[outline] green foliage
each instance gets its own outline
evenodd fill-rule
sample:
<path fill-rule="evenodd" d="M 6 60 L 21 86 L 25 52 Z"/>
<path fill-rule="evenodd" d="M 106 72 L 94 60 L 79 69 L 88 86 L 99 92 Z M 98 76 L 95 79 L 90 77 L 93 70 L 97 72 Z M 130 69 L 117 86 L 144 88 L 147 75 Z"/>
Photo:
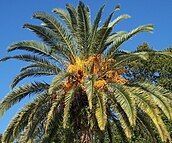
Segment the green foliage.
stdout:
<path fill-rule="evenodd" d="M 171 57 L 166 55 L 167 54 L 161 54 L 161 51 L 154 51 L 156 50 L 151 49 L 149 45 L 146 43 L 144 43 L 138 47 L 136 52 L 149 52 L 151 58 L 150 58 L 147 60 L 138 60 L 131 63 L 130 63 L 129 67 L 132 74 L 133 75 L 129 75 L 134 79 L 132 80 L 139 80 L 141 81 L 146 79 L 149 81 L 154 82 L 159 85 L 169 90 L 172 90 L 172 85 L 171 87 L 172 79 L 171 75 L 172 71 L 172 59 Z M 171 48 L 167 48 L 167 49 L 162 51 L 162 52 L 171 53 Z M 159 54 L 157 53 L 159 52 Z"/>

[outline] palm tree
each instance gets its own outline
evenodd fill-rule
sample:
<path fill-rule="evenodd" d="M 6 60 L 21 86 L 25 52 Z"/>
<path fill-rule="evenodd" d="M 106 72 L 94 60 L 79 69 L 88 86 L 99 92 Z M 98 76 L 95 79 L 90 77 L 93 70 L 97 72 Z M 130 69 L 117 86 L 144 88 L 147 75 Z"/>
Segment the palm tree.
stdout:
<path fill-rule="evenodd" d="M 11 85 L 12 91 L 6 95 L 0 104 L 0 116 L 2 116 L 7 110 L 27 96 L 34 95 L 34 100 L 24 106 L 18 114 L 13 118 L 3 135 L 2 142 L 9 143 L 13 141 L 22 134 L 23 136 L 22 142 L 35 142 L 34 137 L 41 134 L 42 138 L 42 142 L 62 142 L 62 137 L 65 137 L 65 142 L 75 142 L 78 140 L 83 143 L 93 142 L 95 139 L 103 142 L 105 133 L 107 133 L 112 143 L 111 126 L 112 122 L 117 125 L 121 135 L 125 138 L 130 139 L 134 128 L 137 122 L 143 129 L 144 127 L 154 142 L 156 141 L 154 137 L 151 129 L 147 123 L 147 117 L 149 117 L 156 128 L 162 140 L 165 141 L 171 140 L 168 132 L 161 118 L 161 113 L 165 114 L 170 120 L 172 119 L 171 104 L 172 97 L 170 92 L 147 82 L 139 83 L 137 81 L 130 83 L 130 80 L 125 77 L 127 63 L 134 61 L 140 58 L 146 60 L 148 58 L 148 52 L 140 52 L 130 53 L 118 50 L 122 43 L 141 32 L 149 32 L 153 30 L 153 25 L 144 25 L 136 28 L 129 32 L 114 32 L 113 29 L 119 22 L 130 17 L 129 15 L 122 15 L 111 21 L 113 15 L 119 8 L 114 9 L 105 22 L 100 27 L 99 25 L 104 6 L 101 7 L 93 23 L 91 25 L 89 8 L 82 2 L 75 8 L 69 4 L 66 5 L 67 12 L 57 8 L 52 11 L 59 16 L 56 18 L 44 12 L 35 12 L 32 18 L 41 20 L 43 23 L 39 26 L 25 23 L 24 28 L 29 29 L 41 38 L 42 42 L 30 41 L 24 41 L 16 43 L 10 46 L 8 52 L 19 50 L 26 51 L 20 54 L 3 58 L 1 61 L 5 61 L 11 59 L 15 59 L 25 61 L 31 64 L 22 68 L 20 73 L 14 79 Z M 16 86 L 20 81 L 28 77 L 47 76 L 52 76 L 53 74 L 54 78 L 51 83 L 39 82 L 28 83 L 17 87 Z M 172 56 L 169 52 L 160 52 L 156 54 L 163 54 L 167 56 Z"/>

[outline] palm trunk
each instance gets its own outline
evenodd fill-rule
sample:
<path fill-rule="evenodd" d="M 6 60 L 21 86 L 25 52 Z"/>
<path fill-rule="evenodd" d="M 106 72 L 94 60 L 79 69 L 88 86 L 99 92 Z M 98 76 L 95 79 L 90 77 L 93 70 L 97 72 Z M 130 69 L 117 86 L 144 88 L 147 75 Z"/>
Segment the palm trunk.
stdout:
<path fill-rule="evenodd" d="M 83 128 L 81 132 L 80 141 L 80 143 L 92 143 L 92 135 L 91 131 L 87 128 Z"/>

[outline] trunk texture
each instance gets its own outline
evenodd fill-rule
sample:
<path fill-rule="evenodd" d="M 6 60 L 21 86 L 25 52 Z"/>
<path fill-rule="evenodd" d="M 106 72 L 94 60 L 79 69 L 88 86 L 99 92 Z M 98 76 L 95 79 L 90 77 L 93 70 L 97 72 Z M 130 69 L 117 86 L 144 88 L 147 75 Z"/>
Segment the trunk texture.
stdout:
<path fill-rule="evenodd" d="M 81 134 L 81 135 L 80 139 L 81 143 L 92 143 L 92 134 L 90 130 L 85 128 L 86 129 L 82 129 Z"/>

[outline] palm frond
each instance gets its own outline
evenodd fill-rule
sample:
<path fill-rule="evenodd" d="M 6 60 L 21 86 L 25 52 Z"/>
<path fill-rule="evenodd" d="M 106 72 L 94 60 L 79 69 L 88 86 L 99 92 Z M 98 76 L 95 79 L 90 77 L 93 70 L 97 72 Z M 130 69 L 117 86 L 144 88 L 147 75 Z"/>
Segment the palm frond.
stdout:
<path fill-rule="evenodd" d="M 172 51 L 163 51 L 161 52 L 156 52 L 156 54 L 161 55 L 168 56 L 166 57 L 171 57 L 172 59 Z"/>
<path fill-rule="evenodd" d="M 131 53 L 121 52 L 123 53 L 119 53 L 115 54 L 113 58 L 116 59 L 116 63 L 114 64 L 113 64 L 111 68 L 118 67 L 126 66 L 128 64 L 132 63 L 133 61 L 137 61 L 141 59 L 141 60 L 145 60 L 145 61 L 149 59 L 149 52 L 141 52 Z"/>
<path fill-rule="evenodd" d="M 29 142 L 29 140 L 34 140 L 35 136 L 36 133 L 39 128 L 40 124 L 44 124 L 45 122 L 45 118 L 49 110 L 49 104 L 43 104 L 45 105 L 40 105 L 40 107 L 36 110 L 35 115 L 33 112 L 33 115 L 29 117 L 29 121 L 27 126 L 25 127 L 24 132 L 25 130 L 25 135 L 22 141 L 25 142 Z M 43 129 L 41 130 L 46 130 L 42 127 Z"/>
<path fill-rule="evenodd" d="M 105 47 L 106 47 L 113 43 L 114 40 L 115 42 L 115 39 L 127 33 L 128 32 L 122 31 L 118 31 L 120 32 L 116 32 L 108 36 L 108 37 L 105 43 Z"/>
<path fill-rule="evenodd" d="M 107 121 L 106 106 L 107 97 L 106 96 L 103 92 L 96 92 L 97 96 L 97 100 L 98 100 L 96 109 L 95 113 L 99 128 L 101 129 L 99 130 L 105 130 L 105 128 Z"/>
<path fill-rule="evenodd" d="M 56 75 L 56 73 L 52 70 L 48 68 L 43 67 L 45 68 L 39 67 L 34 67 L 36 68 L 26 69 L 24 70 L 16 76 L 14 78 L 11 84 L 11 87 L 14 88 L 19 82 L 28 77 L 35 76 L 33 77 L 40 76 L 47 76 Z"/>
<path fill-rule="evenodd" d="M 148 135 L 151 139 L 152 140 L 152 143 L 157 143 L 157 141 L 155 137 L 155 134 L 153 128 L 150 126 L 150 122 L 149 121 L 150 119 L 149 119 L 145 117 L 145 113 L 140 110 L 138 110 L 138 112 L 137 112 L 137 121 L 138 121 L 140 127 L 141 126 L 141 130 L 143 130 L 145 132 L 146 129 L 147 134 L 146 135 Z M 145 129 L 145 130 L 142 129 Z"/>
<path fill-rule="evenodd" d="M 113 27 L 117 25 L 115 24 L 117 24 L 121 21 L 125 19 L 127 19 L 131 17 L 127 14 L 123 14 L 125 15 L 118 16 L 116 19 L 109 23 L 108 27 Z"/>
<path fill-rule="evenodd" d="M 136 87 L 133 87 L 131 92 L 132 92 L 135 97 L 135 98 L 137 102 L 137 106 L 142 110 L 150 117 L 158 131 L 159 134 L 163 142 L 164 141 L 171 140 L 170 136 L 162 119 L 161 118 L 160 112 L 155 103 L 150 96 L 146 94 L 142 91 L 138 90 L 140 89 Z"/>
<path fill-rule="evenodd" d="M 65 43 L 67 47 L 73 57 L 74 58 L 75 58 L 75 54 L 76 50 L 75 52 L 74 48 L 72 40 L 73 42 L 73 38 L 71 37 L 60 23 L 61 22 L 59 22 L 52 16 L 44 12 L 38 12 L 33 15 L 34 18 L 42 20 L 46 25 L 46 27 L 47 27 L 55 32 L 58 37 L 62 43 L 63 41 L 64 45 Z"/>
<path fill-rule="evenodd" d="M 50 48 L 49 50 L 49 47 L 42 43 L 33 41 L 23 41 L 21 42 L 16 43 L 12 45 L 8 48 L 9 53 L 10 52 L 16 50 L 22 50 L 29 51 L 34 53 L 38 53 L 38 54 L 47 56 L 53 59 L 58 62 L 59 62 L 59 60 L 58 56 L 54 53 L 53 54 Z"/>
<path fill-rule="evenodd" d="M 105 47 L 105 42 L 108 37 L 112 31 L 112 27 L 108 27 L 109 24 L 114 13 L 115 12 L 112 12 L 107 19 L 103 25 L 98 31 L 96 35 L 95 44 L 95 48 L 94 46 L 95 51 L 93 51 L 98 53 L 96 54 L 100 54 L 104 51 Z"/>
<path fill-rule="evenodd" d="M 64 104 L 65 104 L 64 110 L 63 121 L 63 127 L 66 128 L 67 126 L 67 122 L 69 117 L 69 113 L 72 101 L 74 96 L 74 91 L 75 93 L 74 89 L 70 89 L 72 90 L 68 91 L 68 93 L 66 93 L 65 98 Z"/>
<path fill-rule="evenodd" d="M 63 83 L 65 79 L 68 75 L 68 73 L 60 72 L 57 76 L 53 77 L 55 78 L 53 79 L 51 84 L 50 85 L 49 90 L 48 88 L 48 93 L 51 94 L 56 93 L 56 91 L 57 91 L 61 88 L 62 88 Z"/>
<path fill-rule="evenodd" d="M 13 134 L 16 136 L 18 136 L 20 132 L 24 132 L 25 133 L 25 137 L 24 135 L 22 139 L 23 142 L 27 142 L 32 138 L 33 138 L 35 131 L 41 120 L 43 123 L 43 120 L 47 117 L 45 116 L 49 110 L 49 98 L 47 94 L 48 93 L 42 93 L 36 96 L 38 97 L 32 102 L 31 101 L 31 105 L 33 103 L 32 107 L 33 106 L 34 107 L 31 111 L 31 113 L 30 113 L 28 118 L 26 119 L 27 125 L 23 126 L 25 128 L 21 128 L 22 126 L 20 122 L 22 122 L 22 121 L 24 117 L 22 117 L 20 118 L 15 126 Z"/>
<path fill-rule="evenodd" d="M 58 42 L 59 40 L 57 38 L 57 34 L 50 29 L 42 26 L 38 26 L 30 24 L 24 24 L 23 28 L 26 28 L 31 30 L 32 31 L 46 43 L 51 46 L 55 46 Z"/>
<path fill-rule="evenodd" d="M 78 41 L 77 41 L 80 46 L 78 47 L 82 48 L 79 50 L 81 50 L 81 54 L 85 54 L 87 50 L 88 44 L 88 39 L 90 32 L 90 16 L 89 9 L 85 6 L 83 2 L 80 1 L 78 6 L 77 19 L 78 26 L 77 29 L 77 35 Z"/>
<path fill-rule="evenodd" d="M 38 83 L 33 83 L 18 87 L 14 89 L 14 90 L 7 94 L 5 98 L 1 101 L 0 106 L 0 117 L 2 117 L 2 116 L 6 110 L 9 110 L 7 109 L 11 108 L 11 106 L 15 104 L 21 100 L 25 97 L 31 94 L 37 93 L 47 90 L 47 88 L 50 86 L 46 83 L 42 83 L 36 82 Z"/>
<path fill-rule="evenodd" d="M 91 52 L 92 54 L 94 50 L 93 47 L 94 43 L 95 45 L 95 40 L 98 27 L 99 27 L 99 23 L 102 15 L 103 10 L 105 5 L 103 5 L 99 10 L 97 14 L 93 24 L 92 27 L 91 33 L 89 37 L 89 40 L 88 53 Z"/>
<path fill-rule="evenodd" d="M 70 4 L 66 4 L 66 8 L 70 16 L 70 19 L 72 24 L 73 30 L 74 28 L 73 34 L 76 35 L 78 23 L 77 22 L 77 12 L 75 8 Z"/>
<path fill-rule="evenodd" d="M 59 105 L 59 103 L 60 103 L 63 98 L 64 100 L 64 96 L 62 95 L 58 95 L 57 97 L 53 102 L 47 116 L 45 128 L 45 133 L 47 136 L 50 132 L 52 128 L 54 122 L 58 123 L 56 122 L 60 121 L 60 119 L 56 120 L 55 120 L 58 114 L 60 113 L 61 115 L 62 109 Z M 59 94 L 61 94 L 60 92 Z"/>
<path fill-rule="evenodd" d="M 111 100 L 113 102 L 112 106 L 113 104 L 113 110 L 116 111 L 117 111 L 118 115 L 118 120 L 120 121 L 118 121 L 113 118 L 112 117 L 112 119 L 117 122 L 115 122 L 119 130 L 120 128 L 121 130 L 119 131 L 124 138 L 124 142 L 126 138 L 127 139 L 131 139 L 132 135 L 132 128 L 130 124 L 129 119 L 127 116 L 127 115 L 121 106 L 119 102 L 118 104 L 118 101 L 114 98 L 115 99 Z M 112 114 L 110 115 L 113 117 Z"/>
<path fill-rule="evenodd" d="M 111 84 L 108 86 L 109 90 L 110 91 L 111 91 L 113 95 L 109 96 L 111 97 L 111 100 L 116 100 L 120 105 L 126 114 L 128 118 L 131 125 L 132 126 L 136 125 L 135 124 L 136 118 L 136 113 L 134 100 L 132 98 L 130 91 L 125 88 L 125 87 L 118 84 Z"/>
<path fill-rule="evenodd" d="M 53 12 L 57 14 L 65 23 L 69 29 L 71 33 L 74 33 L 75 31 L 72 24 L 70 17 L 70 16 L 67 12 L 62 9 L 58 8 L 54 8 L 56 9 L 53 9 Z"/>
<path fill-rule="evenodd" d="M 158 91 L 158 87 L 152 85 L 148 83 L 141 83 L 137 85 L 140 87 L 140 91 L 143 90 L 149 95 L 151 96 L 157 106 L 160 106 L 158 107 L 162 110 L 169 120 L 172 120 L 172 111 L 171 113 L 172 109 L 172 100 L 169 99 L 163 96 L 163 94 Z M 169 91 L 169 96 L 172 96 L 172 95 Z"/>
<path fill-rule="evenodd" d="M 46 101 L 48 100 L 44 100 L 48 97 L 47 96 L 43 94 L 44 95 L 39 96 L 32 102 L 27 105 L 14 117 L 8 126 L 3 135 L 2 141 L 5 142 L 13 142 L 13 141 L 17 136 L 25 127 L 28 123 L 28 119 L 33 110 L 38 103 L 41 103 Z"/>
<path fill-rule="evenodd" d="M 15 138 L 18 133 L 16 130 L 14 133 L 14 128 L 17 126 L 15 125 L 20 123 L 20 129 L 25 128 L 23 127 L 27 125 L 27 119 L 28 119 L 31 112 L 34 107 L 32 104 L 30 104 L 26 106 L 23 110 L 18 113 L 16 117 L 14 117 L 8 126 L 3 135 L 2 141 L 5 142 L 13 142 Z M 21 122 L 18 122 L 19 121 Z"/>
<path fill-rule="evenodd" d="M 128 32 L 128 33 L 121 36 L 117 38 L 116 39 L 113 43 L 111 48 L 109 49 L 108 53 L 109 57 L 113 56 L 113 55 L 117 49 L 118 49 L 121 44 L 129 39 L 135 35 L 142 32 L 149 32 L 153 30 L 153 25 L 145 25 L 141 26 L 138 26 L 140 27 L 136 28 L 130 32 Z"/>
<path fill-rule="evenodd" d="M 86 81 L 85 84 L 86 92 L 89 105 L 90 110 L 91 110 L 93 105 L 92 106 L 92 102 L 94 95 L 94 81 L 93 76 L 91 79 Z"/>
<path fill-rule="evenodd" d="M 47 69 L 49 68 L 57 72 L 61 71 L 60 70 L 60 68 L 59 68 L 55 65 L 53 64 L 48 60 L 47 59 L 37 55 L 31 55 L 28 54 L 24 55 L 18 55 L 14 56 L 6 57 L 0 60 L 1 61 L 5 61 L 10 59 L 14 59 L 21 60 L 23 61 L 37 63 L 33 65 L 43 66 L 42 67 L 42 68 L 47 67 Z M 37 66 L 32 66 L 35 67 Z"/>

